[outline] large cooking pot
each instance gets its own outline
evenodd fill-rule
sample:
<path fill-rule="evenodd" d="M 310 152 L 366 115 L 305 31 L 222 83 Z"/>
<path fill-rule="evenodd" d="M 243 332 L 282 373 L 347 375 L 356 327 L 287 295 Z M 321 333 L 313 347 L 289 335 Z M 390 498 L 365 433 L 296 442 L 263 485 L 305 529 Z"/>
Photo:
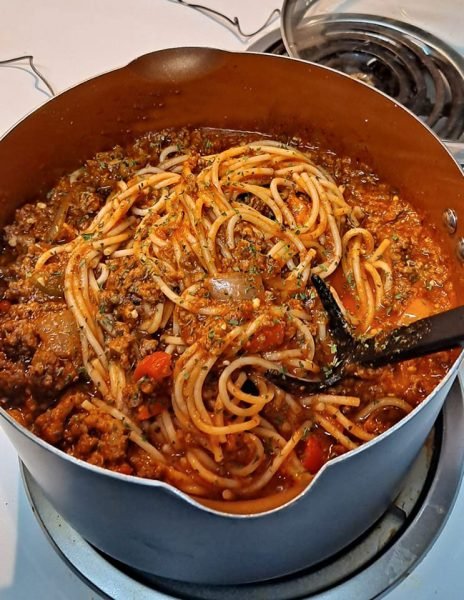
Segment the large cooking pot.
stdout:
<path fill-rule="evenodd" d="M 286 58 L 189 48 L 161 51 L 139 58 L 125 67 L 88 81 L 51 100 L 12 129 L 0 143 L 0 220 L 3 224 L 12 217 L 14 209 L 37 194 L 50 188 L 59 176 L 78 167 L 83 159 L 151 129 L 190 125 L 297 134 L 369 163 L 376 172 L 417 206 L 427 210 L 440 229 L 443 211 L 450 207 L 458 213 L 458 232 L 445 238 L 453 254 L 464 228 L 464 178 L 457 164 L 439 140 L 409 112 L 366 85 L 326 68 Z M 277 577 L 314 564 L 345 547 L 377 520 L 398 491 L 403 478 L 425 440 L 441 408 L 458 369 L 462 355 L 438 387 L 416 410 L 387 432 L 358 449 L 327 464 L 304 492 L 284 505 L 260 514 L 228 515 L 205 507 L 165 483 L 110 472 L 73 458 L 39 440 L 0 410 L 2 425 L 25 465 L 59 513 L 86 539 L 107 554 L 142 571 L 186 581 L 215 584 L 240 583 Z M 456 257 L 456 271 L 461 293 L 464 288 L 462 264 Z"/>

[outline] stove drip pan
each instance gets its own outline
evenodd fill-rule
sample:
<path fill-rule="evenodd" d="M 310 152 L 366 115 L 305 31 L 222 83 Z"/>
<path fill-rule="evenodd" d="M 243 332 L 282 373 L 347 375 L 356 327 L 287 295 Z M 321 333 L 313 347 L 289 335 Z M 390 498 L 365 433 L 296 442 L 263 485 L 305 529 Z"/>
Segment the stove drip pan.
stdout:
<path fill-rule="evenodd" d="M 72 529 L 52 507 L 26 468 L 22 465 L 22 473 L 26 491 L 34 513 L 49 539 L 64 561 L 93 589 L 105 598 L 149 600 L 175 598 L 194 600 L 287 600 L 312 597 L 321 600 L 336 600 L 352 598 L 367 600 L 376 598 L 399 583 L 425 555 L 439 534 L 450 513 L 459 489 L 464 467 L 464 446 L 461 441 L 464 424 L 464 406 L 460 382 L 455 381 L 439 419 L 404 483 L 402 491 L 380 520 L 364 535 L 341 553 L 308 570 L 285 577 L 261 583 L 231 586 L 203 586 L 145 575 L 102 555 Z"/>
<path fill-rule="evenodd" d="M 362 81 L 385 93 L 417 115 L 442 138 L 453 141 L 464 140 L 464 59 L 450 46 L 435 36 L 417 27 L 393 19 L 365 14 L 336 13 L 309 17 L 288 27 L 288 47 L 294 56 L 335 69 Z M 262 38 L 249 47 L 249 51 L 262 52 L 280 55 L 288 55 L 279 31 L 275 31 Z"/>

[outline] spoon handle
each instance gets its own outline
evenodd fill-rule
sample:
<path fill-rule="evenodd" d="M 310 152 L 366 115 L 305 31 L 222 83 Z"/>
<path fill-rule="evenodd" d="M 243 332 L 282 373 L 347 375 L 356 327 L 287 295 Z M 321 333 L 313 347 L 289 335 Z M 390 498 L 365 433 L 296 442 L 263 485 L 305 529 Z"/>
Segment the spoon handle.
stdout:
<path fill-rule="evenodd" d="M 387 334 L 378 336 L 359 343 L 356 352 L 355 361 L 373 366 L 381 366 L 386 364 L 414 358 L 438 351 L 445 350 L 464 345 L 464 305 L 414 322 L 409 325 L 398 328 Z"/>

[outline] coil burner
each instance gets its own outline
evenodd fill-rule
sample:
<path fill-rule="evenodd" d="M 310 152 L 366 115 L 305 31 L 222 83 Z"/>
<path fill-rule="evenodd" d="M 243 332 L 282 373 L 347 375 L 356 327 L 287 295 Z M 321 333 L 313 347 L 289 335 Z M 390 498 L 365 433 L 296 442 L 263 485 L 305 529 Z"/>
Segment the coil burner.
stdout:
<path fill-rule="evenodd" d="M 464 60 L 462 56 L 440 39 L 417 27 L 399 21 L 363 14 L 340 13 L 313 17 L 303 21 L 295 27 L 289 46 L 300 58 L 330 67 L 365 82 L 390 96 L 416 114 L 442 138 L 454 141 L 464 141 Z M 279 31 L 273 31 L 250 46 L 249 51 L 288 55 Z"/>

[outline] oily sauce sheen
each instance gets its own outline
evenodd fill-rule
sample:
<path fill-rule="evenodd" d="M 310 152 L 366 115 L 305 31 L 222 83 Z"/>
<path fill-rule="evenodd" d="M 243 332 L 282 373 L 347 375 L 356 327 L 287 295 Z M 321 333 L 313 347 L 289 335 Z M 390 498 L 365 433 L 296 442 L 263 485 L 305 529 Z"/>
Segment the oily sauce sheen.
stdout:
<path fill-rule="evenodd" d="M 308 277 L 316 271 L 334 288 L 356 335 L 370 336 L 456 306 L 452 263 L 433 225 L 403 197 L 355 160 L 315 148 L 301 140 L 276 140 L 257 134 L 181 129 L 146 134 L 127 147 L 97 154 L 71 175 L 62 178 L 48 194 L 18 209 L 13 223 L 4 229 L 0 259 L 0 403 L 15 419 L 50 444 L 75 457 L 116 472 L 165 481 L 205 501 L 221 501 L 220 507 L 245 513 L 244 501 L 262 498 L 264 507 L 279 493 L 281 500 L 306 485 L 325 463 L 385 431 L 429 395 L 450 368 L 456 352 L 441 353 L 377 369 L 359 367 L 328 393 L 308 398 L 290 397 L 265 379 L 268 362 L 296 374 L 329 370 L 337 349 L 327 329 L 327 319 Z"/>

